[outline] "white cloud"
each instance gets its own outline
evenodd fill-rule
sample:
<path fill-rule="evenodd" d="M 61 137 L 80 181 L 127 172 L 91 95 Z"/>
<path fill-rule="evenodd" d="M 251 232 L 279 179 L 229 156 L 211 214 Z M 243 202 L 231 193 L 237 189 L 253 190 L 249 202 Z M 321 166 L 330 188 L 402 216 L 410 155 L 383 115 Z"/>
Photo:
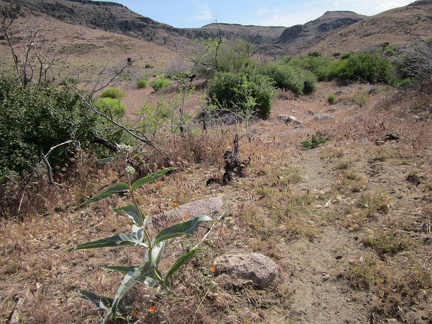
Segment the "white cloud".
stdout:
<path fill-rule="evenodd" d="M 213 20 L 215 18 L 210 8 L 204 8 L 206 9 L 202 9 L 198 15 L 197 15 L 193 17 L 197 20 Z"/>
<path fill-rule="evenodd" d="M 258 8 L 256 11 L 256 15 L 258 16 L 262 16 L 266 15 L 269 11 L 269 9 L 264 7 L 262 8 Z"/>

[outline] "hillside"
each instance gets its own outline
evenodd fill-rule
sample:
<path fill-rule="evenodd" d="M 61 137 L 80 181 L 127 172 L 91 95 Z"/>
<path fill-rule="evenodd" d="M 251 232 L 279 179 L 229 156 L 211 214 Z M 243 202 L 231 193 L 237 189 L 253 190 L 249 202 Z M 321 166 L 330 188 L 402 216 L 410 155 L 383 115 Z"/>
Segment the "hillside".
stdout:
<path fill-rule="evenodd" d="M 34 15 L 43 14 L 70 24 L 117 33 L 144 40 L 178 51 L 186 51 L 195 45 L 193 40 L 200 38 L 207 38 L 219 35 L 229 38 L 237 37 L 261 45 L 268 54 L 277 55 L 281 54 L 288 55 L 307 54 L 314 51 L 326 53 L 345 52 L 368 49 L 386 42 L 394 44 L 406 43 L 415 38 L 428 38 L 432 36 L 431 28 L 432 20 L 432 3 L 428 0 L 421 0 L 404 7 L 393 9 L 372 17 L 368 17 L 351 12 L 343 11 L 327 12 L 322 16 L 303 25 L 298 25 L 286 28 L 282 27 L 245 26 L 241 25 L 220 23 L 207 25 L 200 28 L 177 28 L 155 21 L 148 17 L 142 16 L 119 4 L 86 0 L 19 0 L 20 4 L 30 10 Z"/>
<path fill-rule="evenodd" d="M 403 44 L 411 42 L 416 39 L 428 39 L 432 37 L 432 1 L 428 0 L 421 0 L 406 6 L 386 11 L 374 16 L 366 18 L 349 26 L 331 33 L 324 34 L 321 40 L 316 44 L 311 46 L 307 51 L 317 51 L 327 53 L 344 52 L 365 51 L 381 45 L 385 42 L 392 44 Z"/>
<path fill-rule="evenodd" d="M 330 35 L 353 24 L 367 17 L 353 12 L 341 11 L 334 11 L 332 12 L 327 12 L 322 16 L 314 20 L 303 25 L 297 25 L 292 27 L 286 28 L 280 37 L 278 38 L 277 43 L 290 53 L 294 54 L 308 50 L 326 35 Z"/>

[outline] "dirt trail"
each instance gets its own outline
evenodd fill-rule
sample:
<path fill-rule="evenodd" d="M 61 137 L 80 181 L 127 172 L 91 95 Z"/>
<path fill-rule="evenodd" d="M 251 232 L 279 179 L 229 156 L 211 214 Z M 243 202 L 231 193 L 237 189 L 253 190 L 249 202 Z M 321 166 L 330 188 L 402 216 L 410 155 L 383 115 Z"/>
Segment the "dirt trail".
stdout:
<path fill-rule="evenodd" d="M 290 283 L 295 292 L 293 304 L 289 316 L 292 321 L 306 323 L 367 323 L 367 305 L 371 297 L 365 292 L 358 292 L 348 288 L 344 283 L 338 280 L 338 276 L 346 263 L 359 261 L 362 256 L 357 237 L 345 229 L 333 224 L 329 224 L 317 215 L 312 215 L 309 222 L 320 227 L 318 237 L 311 239 L 304 236 L 287 247 L 286 257 L 282 262 L 287 264 Z M 313 194 L 325 193 L 326 189 L 330 188 L 335 180 L 334 174 L 326 161 L 320 158 L 320 149 L 304 151 L 302 158 L 298 162 L 305 173 L 305 181 L 299 184 L 297 189 L 309 191 Z M 316 206 L 317 214 L 322 210 L 323 206 Z"/>

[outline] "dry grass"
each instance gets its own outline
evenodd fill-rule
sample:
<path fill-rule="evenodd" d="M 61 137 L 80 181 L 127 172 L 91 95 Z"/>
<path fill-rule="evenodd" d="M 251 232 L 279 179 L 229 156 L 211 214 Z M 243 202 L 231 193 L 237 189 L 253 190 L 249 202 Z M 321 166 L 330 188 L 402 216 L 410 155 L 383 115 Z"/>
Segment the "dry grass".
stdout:
<path fill-rule="evenodd" d="M 353 302 L 359 310 L 368 309 L 361 317 L 374 322 L 396 321 L 417 322 L 431 320 L 432 268 L 431 234 L 432 208 L 431 147 L 432 131 L 430 113 L 418 108 L 427 106 L 429 101 L 412 105 L 410 99 L 420 99 L 420 94 L 405 93 L 402 97 L 393 88 L 356 84 L 341 88 L 332 83 L 321 83 L 313 95 L 303 98 L 280 92 L 269 120 L 255 122 L 247 133 L 243 125 L 202 130 L 199 125 L 191 123 L 185 138 L 163 130 L 154 137 L 163 154 L 153 152 L 133 161 L 141 175 L 169 165 L 177 166 L 177 172 L 163 179 L 160 186 L 149 184 L 139 192 L 138 202 L 149 216 L 173 208 L 173 202 L 186 203 L 206 197 L 223 196 L 226 214 L 224 220 L 219 223 L 200 253 L 175 277 L 176 286 L 173 295 L 164 295 L 138 285 L 128 295 L 125 307 L 129 317 L 144 323 L 206 323 L 295 322 L 302 310 L 299 305 L 312 305 L 307 309 L 311 317 L 317 317 L 324 312 L 334 323 L 340 319 L 335 309 L 344 311 L 345 301 L 361 291 L 367 292 L 369 300 L 359 298 Z M 133 248 L 66 252 L 73 245 L 127 231 L 130 224 L 127 219 L 113 213 L 112 208 L 125 203 L 128 197 L 116 196 L 87 207 L 77 207 L 85 199 L 124 178 L 121 165 L 97 166 L 93 156 L 78 151 L 67 171 L 57 179 L 63 186 L 49 186 L 42 169 L 36 182 L 30 182 L 23 192 L 12 185 L 4 190 L 16 199 L 4 209 L 9 216 L 0 220 L 0 254 L 3 261 L 0 265 L 0 317 L 6 319 L 16 310 L 24 323 L 95 323 L 99 315 L 90 305 L 78 298 L 77 288 L 86 289 L 111 297 L 121 281 L 121 276 L 100 269 L 105 264 L 139 264 L 143 256 Z M 236 279 L 214 276 L 209 269 L 215 257 L 228 252 L 260 252 L 274 259 L 281 268 L 280 278 L 268 290 L 258 290 Z M 161 69 L 168 60 L 177 61 L 170 51 L 118 35 L 96 32 L 89 35 L 89 43 L 104 47 L 121 62 L 136 52 L 145 57 L 128 74 L 132 79 L 147 71 L 140 65 L 149 62 Z M 207 179 L 223 174 L 223 154 L 232 145 L 235 133 L 240 136 L 239 147 L 241 159 L 252 159 L 244 175 L 225 186 L 217 184 L 206 185 Z M 154 94 L 136 89 L 133 81 L 115 81 L 127 90 L 126 97 L 130 106 L 127 117 L 136 122 L 138 108 L 144 103 L 155 104 L 159 99 L 174 104 L 177 93 Z M 102 59 L 97 61 L 91 51 L 78 57 L 69 56 L 72 63 L 83 67 L 82 81 L 94 81 L 85 73 L 100 70 Z M 302 150 L 299 144 L 313 134 L 324 134 L 332 139 L 313 150 Z M 302 288 L 336 290 L 338 295 L 308 295 L 293 288 L 293 278 L 299 278 L 306 285 Z M 186 112 L 193 114 L 204 94 L 197 91 L 187 98 Z M 298 126 L 282 123 L 276 118 L 280 114 L 294 115 L 303 123 Z M 329 256 L 320 254 L 324 247 L 335 252 L 340 264 L 329 267 Z M 340 92 L 345 99 L 331 106 L 327 102 L 327 94 Z M 132 52 L 122 52 L 116 44 L 126 45 L 137 42 Z M 315 121 L 314 117 L 325 112 L 334 117 L 325 121 Z M 332 275 L 323 282 L 313 277 L 321 271 Z M 399 141 L 385 141 L 385 135 L 392 132 L 399 135 Z M 350 242 L 351 252 L 337 246 L 337 241 Z M 57 34 L 56 44 L 65 51 L 66 42 Z M 83 32 L 79 26 L 67 34 L 72 38 Z M 18 203 L 22 197 L 21 213 L 15 218 Z M 147 311 L 152 304 L 158 308 L 154 314 Z M 136 147 L 136 152 L 147 151 L 148 147 Z M 185 245 L 196 243 L 198 237 L 193 237 Z M 167 257 L 172 258 L 179 250 L 173 249 Z M 329 231 L 339 237 L 324 237 Z M 329 301 L 324 310 L 321 299 Z M 156 51 L 161 56 L 153 61 Z M 421 112 L 421 118 L 413 117 Z"/>

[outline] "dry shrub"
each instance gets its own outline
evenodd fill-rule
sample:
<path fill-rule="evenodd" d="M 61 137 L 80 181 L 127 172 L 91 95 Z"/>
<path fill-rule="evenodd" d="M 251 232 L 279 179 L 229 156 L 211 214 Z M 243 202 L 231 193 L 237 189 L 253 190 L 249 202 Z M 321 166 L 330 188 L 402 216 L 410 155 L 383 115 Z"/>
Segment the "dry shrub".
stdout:
<path fill-rule="evenodd" d="M 97 165 L 95 156 L 88 152 L 78 149 L 74 156 L 69 159 L 69 163 L 60 169 L 53 170 L 53 179 L 55 183 L 50 183 L 46 169 L 42 167 L 33 170 L 33 173 L 24 175 L 20 178 L 12 179 L 6 183 L 0 186 L 0 215 L 2 218 L 9 219 L 17 218 L 23 221 L 24 219 L 42 214 L 48 214 L 55 210 L 64 210 L 74 207 L 84 200 L 87 194 L 91 193 L 96 190 L 97 183 L 103 178 L 108 178 L 106 172 L 98 173 L 104 168 Z"/>

